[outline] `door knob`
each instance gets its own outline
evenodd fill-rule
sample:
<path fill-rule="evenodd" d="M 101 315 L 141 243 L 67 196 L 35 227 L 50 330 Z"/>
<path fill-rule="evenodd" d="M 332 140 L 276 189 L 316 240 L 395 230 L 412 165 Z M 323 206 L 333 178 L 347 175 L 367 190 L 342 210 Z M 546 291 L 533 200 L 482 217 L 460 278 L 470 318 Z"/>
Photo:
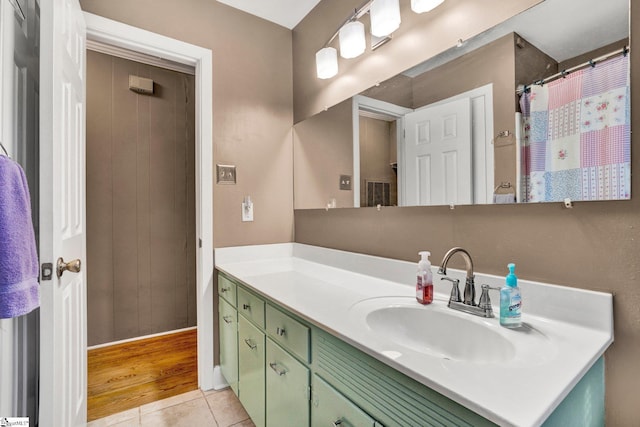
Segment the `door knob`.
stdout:
<path fill-rule="evenodd" d="M 81 262 L 78 258 L 67 263 L 66 264 L 61 256 L 57 261 L 57 268 L 56 266 L 57 277 L 60 278 L 65 271 L 69 271 L 75 273 L 81 272 Z"/>

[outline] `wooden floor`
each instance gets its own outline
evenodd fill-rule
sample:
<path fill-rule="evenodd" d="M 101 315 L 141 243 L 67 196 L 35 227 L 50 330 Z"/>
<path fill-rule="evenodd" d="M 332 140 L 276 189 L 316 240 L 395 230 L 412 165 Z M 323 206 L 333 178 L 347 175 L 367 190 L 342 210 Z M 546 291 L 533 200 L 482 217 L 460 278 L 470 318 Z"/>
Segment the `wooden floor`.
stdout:
<path fill-rule="evenodd" d="M 90 421 L 169 397 L 197 389 L 197 330 L 191 330 L 90 350 L 88 354 L 88 420 Z"/>

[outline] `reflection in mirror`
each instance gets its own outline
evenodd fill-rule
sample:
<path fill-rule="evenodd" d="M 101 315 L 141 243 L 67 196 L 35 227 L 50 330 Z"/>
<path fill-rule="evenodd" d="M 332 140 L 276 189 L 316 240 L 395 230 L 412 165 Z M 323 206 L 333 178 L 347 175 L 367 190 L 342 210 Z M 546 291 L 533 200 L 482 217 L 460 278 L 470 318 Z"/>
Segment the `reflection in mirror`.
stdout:
<path fill-rule="evenodd" d="M 588 96 L 554 97 L 547 119 L 558 110 L 573 113 L 573 122 L 534 122 L 530 113 L 523 121 L 539 130 L 542 123 L 553 137 L 550 141 L 533 140 L 532 132 L 522 133 L 521 102 L 515 90 L 526 85 L 528 93 L 539 93 L 534 83 L 611 52 L 621 53 L 628 44 L 628 0 L 597 1 L 593 0 L 546 0 L 535 7 L 409 70 L 294 126 L 294 189 L 296 209 L 388 205 L 427 205 L 505 203 L 528 201 L 584 200 L 629 198 L 628 183 L 629 164 L 628 87 L 609 83 L 598 95 L 586 87 L 583 76 L 588 70 L 580 67 L 563 78 L 545 82 L 544 91 L 566 92 L 562 87 L 577 87 L 578 76 L 583 79 L 580 90 Z M 610 120 L 623 120 L 618 130 L 581 129 L 586 121 L 579 117 L 580 107 L 611 91 L 623 96 L 622 113 L 614 114 Z M 352 175 L 352 187 L 346 191 L 339 188 L 339 175 Z M 557 129 L 573 125 L 571 134 L 558 134 Z M 587 178 L 598 173 L 608 175 L 607 181 Z M 616 184 L 616 191 L 603 196 L 603 189 Z M 578 180 L 563 182 L 569 175 Z M 549 191 L 557 183 L 562 183 L 557 190 Z M 616 144 L 621 151 L 611 152 Z M 588 183 L 586 191 L 577 190 Z M 608 139 L 601 136 L 609 131 Z"/>

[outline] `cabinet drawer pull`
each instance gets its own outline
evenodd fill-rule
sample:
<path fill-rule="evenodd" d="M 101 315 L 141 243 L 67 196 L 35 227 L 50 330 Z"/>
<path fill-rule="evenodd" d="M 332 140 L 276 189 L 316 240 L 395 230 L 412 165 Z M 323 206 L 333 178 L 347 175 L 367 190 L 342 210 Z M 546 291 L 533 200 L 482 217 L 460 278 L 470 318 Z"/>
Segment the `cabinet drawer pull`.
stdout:
<path fill-rule="evenodd" d="M 221 288 L 220 292 L 223 293 L 224 293 L 230 290 L 230 288 L 226 288 L 225 287 Z"/>
<path fill-rule="evenodd" d="M 277 327 L 276 332 L 278 336 L 284 336 L 286 331 L 285 330 L 284 328 Z"/>
<path fill-rule="evenodd" d="M 250 308 L 250 304 L 243 304 L 243 306 L 242 306 L 244 310 L 250 310 L 251 306 Z"/>
<path fill-rule="evenodd" d="M 244 340 L 247 345 L 250 349 L 255 350 L 257 347 L 257 345 L 253 343 L 252 343 L 250 339 L 246 339 Z"/>
<path fill-rule="evenodd" d="M 333 427 L 337 427 L 341 425 L 342 424 L 342 420 L 340 419 L 337 420 L 332 423 L 332 425 Z"/>
<path fill-rule="evenodd" d="M 272 370 L 276 372 L 279 376 L 282 376 L 286 374 L 288 370 L 284 369 L 278 369 L 277 362 L 270 362 L 269 364 Z"/>
<path fill-rule="evenodd" d="M 231 316 L 223 316 L 223 319 L 225 323 L 229 324 L 233 323 Z"/>

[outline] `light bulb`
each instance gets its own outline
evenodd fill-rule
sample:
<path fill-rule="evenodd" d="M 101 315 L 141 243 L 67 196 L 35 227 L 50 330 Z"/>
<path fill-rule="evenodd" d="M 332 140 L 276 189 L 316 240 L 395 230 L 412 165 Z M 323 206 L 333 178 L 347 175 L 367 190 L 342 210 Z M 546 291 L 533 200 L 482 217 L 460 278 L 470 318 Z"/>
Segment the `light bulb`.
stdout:
<path fill-rule="evenodd" d="M 378 37 L 386 37 L 398 28 L 399 28 L 401 22 L 399 0 L 373 0 L 370 10 L 371 20 L 371 33 Z"/>
<path fill-rule="evenodd" d="M 432 10 L 436 7 L 444 2 L 444 0 L 411 0 L 411 9 L 417 13 L 421 13 L 428 12 Z"/>
<path fill-rule="evenodd" d="M 346 24 L 340 29 L 339 34 L 340 54 L 342 57 L 347 59 L 357 57 L 365 51 L 366 43 L 364 31 L 364 25 L 358 21 L 353 21 Z"/>
<path fill-rule="evenodd" d="M 331 47 L 326 47 L 319 50 L 316 54 L 316 59 L 317 77 L 321 79 L 328 79 L 336 75 L 338 71 L 337 52 L 335 48 Z"/>

